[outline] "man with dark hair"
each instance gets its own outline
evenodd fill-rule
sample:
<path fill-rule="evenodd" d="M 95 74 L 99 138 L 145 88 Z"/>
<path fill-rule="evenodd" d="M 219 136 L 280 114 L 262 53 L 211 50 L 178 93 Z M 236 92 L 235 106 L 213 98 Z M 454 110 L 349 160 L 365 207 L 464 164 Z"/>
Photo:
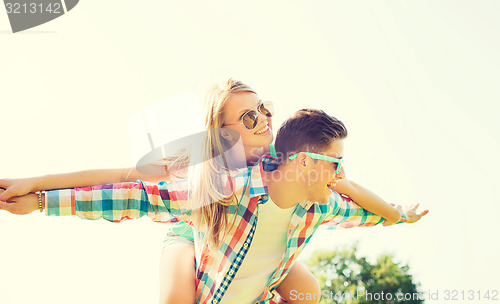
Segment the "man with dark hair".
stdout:
<path fill-rule="evenodd" d="M 320 110 L 312 109 L 303 109 L 298 111 L 284 123 L 278 131 L 275 144 L 277 155 L 280 160 L 300 151 L 309 152 L 318 152 L 326 148 L 333 140 L 346 138 L 348 134 L 345 125 L 339 120 L 331 116 Z"/>
<path fill-rule="evenodd" d="M 342 122 L 320 110 L 308 109 L 303 109 L 296 112 L 292 117 L 285 121 L 278 131 L 275 146 L 279 165 L 277 170 L 270 172 L 271 177 L 267 181 L 271 196 L 282 202 L 288 203 L 280 207 L 292 206 L 294 201 L 293 197 L 322 203 L 326 203 L 331 193 L 330 184 L 336 184 L 337 180 L 343 178 L 342 164 L 343 160 L 343 140 L 347 135 L 347 130 Z M 281 198 L 278 189 L 287 189 L 285 197 Z M 290 179 L 277 177 L 281 174 L 294 177 Z"/>
<path fill-rule="evenodd" d="M 348 134 L 343 123 L 320 110 L 299 110 L 284 123 L 277 134 L 276 147 L 279 157 L 264 156 L 259 164 L 230 179 L 235 188 L 234 194 L 239 198 L 238 205 L 228 205 L 227 212 L 234 221 L 233 230 L 224 237 L 219 248 L 210 248 L 203 240 L 206 230 L 195 226 L 195 238 L 197 274 L 196 303 L 276 303 L 272 291 L 282 282 L 308 241 L 321 224 L 340 227 L 372 226 L 384 221 L 384 217 L 367 211 L 329 188 L 342 177 L 343 140 Z M 157 221 L 175 221 L 180 219 L 188 222 L 191 214 L 187 194 L 190 189 L 188 182 L 149 184 L 143 182 L 115 184 L 63 190 L 47 191 L 45 195 L 27 195 L 17 200 L 18 208 L 38 210 L 39 198 L 48 215 L 76 215 L 86 219 L 102 218 L 117 222 L 146 215 Z M 402 222 L 416 222 L 427 212 L 417 214 L 415 206 L 402 213 Z M 314 298 L 319 301 L 321 294 L 313 294 Z"/>

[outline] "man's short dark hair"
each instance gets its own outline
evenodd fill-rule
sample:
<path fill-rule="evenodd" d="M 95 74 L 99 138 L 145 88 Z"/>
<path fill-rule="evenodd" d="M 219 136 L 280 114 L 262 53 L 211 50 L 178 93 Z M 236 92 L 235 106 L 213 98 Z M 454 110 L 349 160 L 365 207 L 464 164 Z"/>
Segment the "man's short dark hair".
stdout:
<path fill-rule="evenodd" d="M 303 109 L 294 113 L 294 115 L 283 123 L 278 131 L 275 144 L 276 152 L 281 163 L 290 156 L 298 152 L 313 152 L 320 153 L 326 150 L 334 140 L 342 139 L 347 136 L 347 130 L 344 124 L 339 120 L 327 114 L 323 110 L 309 109 Z"/>

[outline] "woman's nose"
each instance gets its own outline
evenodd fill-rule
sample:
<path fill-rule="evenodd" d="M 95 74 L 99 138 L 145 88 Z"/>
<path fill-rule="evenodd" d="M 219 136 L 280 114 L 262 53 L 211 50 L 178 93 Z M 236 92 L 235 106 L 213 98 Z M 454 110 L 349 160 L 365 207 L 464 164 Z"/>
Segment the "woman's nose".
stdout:
<path fill-rule="evenodd" d="M 258 121 L 256 122 L 260 123 L 264 121 L 268 121 L 267 120 L 268 117 L 260 112 L 258 111 L 257 110 L 258 116 Z"/>

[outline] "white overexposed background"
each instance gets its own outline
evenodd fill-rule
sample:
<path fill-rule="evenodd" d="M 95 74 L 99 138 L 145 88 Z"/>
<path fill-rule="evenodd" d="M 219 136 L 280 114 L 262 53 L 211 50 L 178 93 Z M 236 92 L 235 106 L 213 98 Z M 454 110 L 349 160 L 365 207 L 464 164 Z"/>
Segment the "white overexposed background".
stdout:
<path fill-rule="evenodd" d="M 319 232 L 305 250 L 304 258 L 317 248 L 336 248 L 359 241 L 360 253 L 373 259 L 382 253 L 392 253 L 402 264 L 407 264 L 422 290 L 443 294 L 447 290 L 499 290 L 500 246 L 498 241 L 500 148 L 499 101 L 500 2 L 496 1 L 170 1 L 109 1 L 81 1 L 74 9 L 58 19 L 27 31 L 12 34 L 5 9 L 0 8 L 0 177 L 16 178 L 97 168 L 117 168 L 134 166 L 128 136 L 128 122 L 135 114 L 150 105 L 230 75 L 252 86 L 263 99 L 273 100 L 277 109 L 275 129 L 294 111 L 304 107 L 320 108 L 345 122 L 349 131 L 345 154 L 348 177 L 379 194 L 388 201 L 402 204 L 418 202 L 431 211 L 419 224 Z M 36 212 L 25 217 L 0 212 L 0 303 L 156 303 L 158 294 L 158 259 L 166 226 L 144 219 L 117 224 L 101 221 L 83 221 L 77 218 L 47 218 Z M 168 132 L 190 131 L 182 118 L 190 113 L 177 113 L 174 107 L 164 115 L 172 127 Z M 483 299 L 473 303 L 494 303 Z"/>

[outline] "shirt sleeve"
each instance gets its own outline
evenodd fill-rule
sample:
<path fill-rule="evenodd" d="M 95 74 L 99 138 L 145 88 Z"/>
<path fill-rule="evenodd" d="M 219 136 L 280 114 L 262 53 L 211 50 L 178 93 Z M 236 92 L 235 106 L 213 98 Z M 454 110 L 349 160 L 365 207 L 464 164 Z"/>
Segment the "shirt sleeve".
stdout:
<path fill-rule="evenodd" d="M 364 209 L 349 198 L 341 195 L 333 191 L 329 199 L 329 203 L 332 209 L 332 212 L 325 219 L 322 223 L 322 228 L 332 229 L 339 228 L 368 227 L 376 225 L 383 222 L 385 219 L 381 216 L 373 213 Z M 403 214 L 402 219 L 407 217 Z"/>
<path fill-rule="evenodd" d="M 174 222 L 180 220 L 187 220 L 186 216 L 191 212 L 187 209 L 186 188 L 186 181 L 155 184 L 151 184 L 139 180 L 134 183 L 121 183 L 51 191 L 46 191 L 46 216 L 64 216 L 75 215 L 81 218 L 90 220 L 103 219 L 114 222 L 120 222 L 127 219 L 137 219 L 146 215 L 156 222 Z"/>

